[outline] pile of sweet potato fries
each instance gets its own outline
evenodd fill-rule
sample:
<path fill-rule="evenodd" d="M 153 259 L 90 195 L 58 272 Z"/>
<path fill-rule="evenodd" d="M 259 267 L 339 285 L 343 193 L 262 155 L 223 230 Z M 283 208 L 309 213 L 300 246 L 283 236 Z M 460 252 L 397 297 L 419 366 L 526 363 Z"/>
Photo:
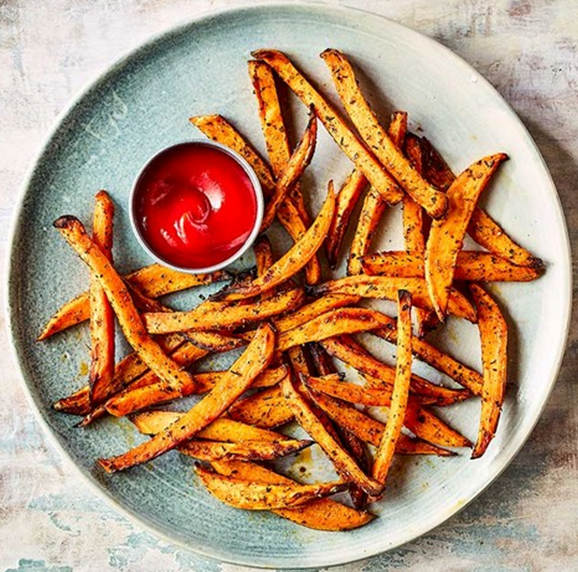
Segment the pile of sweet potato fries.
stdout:
<path fill-rule="evenodd" d="M 366 507 L 383 495 L 394 454 L 453 456 L 452 447 L 472 447 L 470 441 L 443 421 L 432 407 L 446 407 L 474 397 L 481 397 L 481 416 L 472 458 L 482 456 L 494 436 L 504 398 L 507 358 L 507 326 L 499 306 L 481 283 L 497 281 L 531 281 L 542 275 L 543 263 L 514 241 L 478 204 L 478 198 L 506 156 L 501 153 L 483 157 L 456 176 L 427 139 L 408 132 L 408 113 L 396 111 L 387 129 L 382 126 L 362 94 L 348 59 L 335 49 L 322 53 L 346 113 L 336 110 L 280 51 L 258 50 L 248 66 L 258 105 L 259 117 L 269 157 L 267 163 L 228 121 L 219 115 L 192 117 L 191 122 L 210 138 L 236 150 L 250 163 L 260 180 L 267 203 L 261 233 L 278 220 L 294 243 L 278 260 L 267 234 L 261 234 L 254 246 L 256 270 L 233 277 L 225 272 L 191 276 L 155 264 L 121 277 L 112 262 L 114 204 L 104 190 L 97 193 L 91 237 L 77 218 L 63 215 L 53 224 L 90 269 L 90 289 L 62 307 L 49 321 L 39 339 L 44 340 L 69 327 L 90 319 L 92 358 L 88 385 L 55 403 L 57 411 L 83 416 L 80 426 L 106 416 L 129 416 L 139 431 L 152 437 L 126 452 L 97 462 L 108 472 L 121 471 L 152 460 L 173 448 L 202 462 L 195 466 L 199 479 L 216 498 L 238 508 L 270 511 L 305 526 L 326 530 L 345 530 L 362 526 L 374 518 Z M 330 181 L 323 206 L 312 220 L 304 201 L 299 179 L 314 157 L 319 120 L 355 166 L 337 193 Z M 424 336 L 434 328 L 442 326 L 448 314 L 478 324 L 481 340 L 482 374 L 425 341 Z M 336 482 L 303 485 L 280 474 L 265 463 L 314 445 L 319 446 L 336 469 Z M 405 251 L 371 252 L 372 239 L 388 207 L 402 202 Z M 277 84 L 280 78 L 312 114 L 300 142 L 291 150 Z M 230 281 L 216 295 L 188 311 L 174 311 L 158 301 L 163 295 L 219 281 Z M 354 335 L 367 332 L 397 346 L 395 368 L 372 355 Z M 195 372 L 195 364 L 207 355 L 245 348 L 227 371 Z M 326 281 L 319 255 L 324 247 L 329 266 L 333 269 L 344 254 L 345 234 L 350 224 L 356 228 L 348 251 L 347 276 Z M 414 355 L 454 381 L 451 387 L 437 384 L 411 373 Z M 205 396 L 183 413 L 149 408 L 198 393 Z M 133 352 L 114 364 L 115 317 Z M 397 302 L 396 318 L 359 304 L 366 298 Z M 298 440 L 282 433 L 283 426 L 295 421 L 311 438 Z M 336 365 L 347 364 L 359 372 L 364 384 L 348 382 Z M 385 424 L 372 417 L 365 407 L 387 408 Z M 485 250 L 463 251 L 466 233 Z M 328 499 L 328 495 L 348 490 L 351 502 Z M 351 216 L 365 192 L 357 221 Z"/>

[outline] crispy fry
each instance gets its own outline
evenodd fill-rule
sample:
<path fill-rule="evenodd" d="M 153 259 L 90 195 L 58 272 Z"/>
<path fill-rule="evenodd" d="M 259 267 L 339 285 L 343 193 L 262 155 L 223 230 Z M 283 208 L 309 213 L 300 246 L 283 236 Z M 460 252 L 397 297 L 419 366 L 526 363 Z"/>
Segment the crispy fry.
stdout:
<path fill-rule="evenodd" d="M 274 263 L 274 258 L 270 239 L 265 235 L 258 236 L 253 245 L 253 249 L 256 263 L 257 275 L 263 275 Z M 262 295 L 261 298 L 264 299 L 270 297 L 276 293 L 276 289 L 272 289 Z"/>
<path fill-rule="evenodd" d="M 342 447 L 327 431 L 313 412 L 308 404 L 292 384 L 289 377 L 281 383 L 283 394 L 294 414 L 297 421 L 303 428 L 320 446 L 332 462 L 339 475 L 347 482 L 353 482 L 366 493 L 372 495 L 379 494 L 381 487 L 378 483 L 367 477 L 348 453 Z"/>
<path fill-rule="evenodd" d="M 312 288 L 311 293 L 317 296 L 332 294 L 341 294 L 380 299 L 394 300 L 399 289 L 410 291 L 416 305 L 428 309 L 432 309 L 432 303 L 428 293 L 428 288 L 425 280 L 418 278 L 405 278 L 357 275 L 326 282 Z M 450 314 L 475 322 L 476 318 L 475 310 L 467 298 L 453 287 L 449 292 L 448 310 Z"/>
<path fill-rule="evenodd" d="M 155 298 L 167 294 L 211 283 L 230 279 L 230 275 L 222 270 L 208 274 L 189 274 L 166 268 L 158 264 L 153 264 L 126 275 L 124 279 L 145 296 Z M 89 293 L 85 292 L 67 303 L 51 317 L 38 339 L 40 341 L 47 339 L 56 333 L 90 319 L 90 304 Z"/>
<path fill-rule="evenodd" d="M 280 207 L 277 214 L 280 221 L 291 237 L 294 243 L 297 243 L 303 236 L 307 232 L 307 228 L 301 219 L 294 205 L 290 202 L 286 201 Z M 321 268 L 317 254 L 315 254 L 304 267 L 305 279 L 308 285 L 318 284 L 321 279 Z"/>
<path fill-rule="evenodd" d="M 112 415 L 118 417 L 124 416 L 147 407 L 170 401 L 193 394 L 201 394 L 209 391 L 227 375 L 227 371 L 218 371 L 193 374 L 192 376 L 194 383 L 179 388 L 169 387 L 161 381 L 143 380 L 140 386 L 138 381 L 109 399 L 105 404 L 106 410 Z M 278 368 L 265 370 L 253 383 L 251 387 L 271 387 L 278 384 L 288 373 L 287 368 L 283 366 Z M 183 362 L 184 366 L 189 364 Z"/>
<path fill-rule="evenodd" d="M 301 177 L 313 157 L 317 140 L 317 121 L 314 114 L 312 113 L 304 133 L 276 184 L 272 195 L 267 204 L 261 225 L 261 233 L 268 229 L 275 218 L 280 205 L 285 201 L 294 185 Z"/>
<path fill-rule="evenodd" d="M 389 407 L 391 403 L 391 390 L 380 387 L 376 387 L 368 385 L 364 386 L 340 380 L 328 379 L 325 377 L 320 378 L 310 377 L 306 381 L 308 387 L 317 392 L 326 394 L 349 403 L 367 406 L 382 406 Z"/>
<path fill-rule="evenodd" d="M 422 159 L 423 174 L 427 180 L 437 188 L 443 191 L 447 191 L 455 179 L 455 176 L 443 158 L 426 137 L 421 137 L 420 144 Z"/>
<path fill-rule="evenodd" d="M 281 351 L 310 342 L 319 341 L 345 334 L 357 333 L 384 327 L 387 323 L 382 314 L 374 310 L 363 308 L 342 308 L 335 310 L 329 311 L 301 325 L 281 334 L 278 339 L 278 350 Z"/>
<path fill-rule="evenodd" d="M 414 338 L 412 344 L 412 351 L 424 361 L 433 367 L 446 375 L 467 389 L 473 394 L 479 396 L 481 393 L 483 382 L 483 378 L 479 373 L 463 364 L 425 341 Z M 374 331 L 374 334 L 387 340 L 393 343 L 397 343 L 397 328 L 393 319 L 390 319 L 390 324 L 385 328 Z"/>
<path fill-rule="evenodd" d="M 279 333 L 286 332 L 307 322 L 322 314 L 342 307 L 354 305 L 360 298 L 354 296 L 330 295 L 318 299 L 300 308 L 296 311 L 274 320 L 275 327 Z"/>
<path fill-rule="evenodd" d="M 296 377 L 298 379 L 300 375 L 309 375 L 310 373 L 304 346 L 303 348 L 299 346 L 289 349 L 287 353 L 293 373 Z"/>
<path fill-rule="evenodd" d="M 271 512 L 301 525 L 320 530 L 332 531 L 349 530 L 357 528 L 366 524 L 374 518 L 370 513 L 354 509 L 327 498 L 319 498 L 299 507 L 288 509 L 275 509 Z M 269 484 L 280 484 L 294 486 L 300 486 L 290 479 L 254 463 L 233 461 L 235 462 L 215 462 L 211 464 L 218 473 L 229 476 L 234 476 L 247 481 Z"/>
<path fill-rule="evenodd" d="M 198 439 L 194 439 L 183 443 L 177 448 L 181 453 L 205 461 L 235 460 L 248 461 L 258 461 L 273 460 L 299 451 L 312 445 L 314 441 L 290 439 L 282 435 L 259 429 L 226 419 L 218 419 L 197 435 Z M 132 419 L 141 433 L 153 435 L 163 430 L 171 423 L 180 418 L 182 414 L 163 411 L 156 411 L 143 414 Z M 210 434 L 214 434 L 218 439 L 212 439 Z"/>
<path fill-rule="evenodd" d="M 104 291 L 98 282 L 92 278 L 89 291 L 91 312 L 90 321 L 91 347 L 91 361 L 89 377 L 90 399 L 93 404 L 102 403 L 110 393 L 115 367 L 115 337 L 114 314 Z M 95 198 L 95 206 L 93 216 L 93 239 L 108 259 L 112 260 L 113 227 L 114 205 L 109 195 L 104 191 L 100 191 Z"/>
<path fill-rule="evenodd" d="M 473 164 L 460 175 L 448 189 L 447 194 L 450 204 L 448 215 L 442 220 L 433 222 L 426 245 L 425 258 L 425 277 L 432 304 L 439 319 L 443 322 L 447 310 L 458 252 L 461 250 L 468 223 L 481 193 L 487 185 L 491 177 L 503 160 L 508 157 L 504 154 L 496 154 L 484 158 Z"/>
<path fill-rule="evenodd" d="M 362 270 L 360 262 L 361 258 L 369 252 L 372 241 L 387 205 L 383 198 L 377 190 L 370 188 L 363 202 L 361 211 L 355 233 L 350 248 L 347 269 L 347 273 L 351 275 L 361 274 Z M 394 114 L 389 127 L 390 138 L 399 146 L 403 141 L 407 127 L 407 115 L 400 112 Z"/>
<path fill-rule="evenodd" d="M 367 443 L 378 447 L 384 431 L 384 424 L 376 420 L 349 404 L 321 393 L 314 393 L 315 402 L 340 426 L 347 429 Z M 396 445 L 396 454 L 421 455 L 454 456 L 453 452 L 423 441 L 419 439 L 414 439 L 402 433 Z"/>
<path fill-rule="evenodd" d="M 470 235 L 477 243 L 491 252 L 509 261 L 513 264 L 531 268 L 542 268 L 544 265 L 543 261 L 513 241 L 503 229 L 485 211 L 478 207 L 474 211 L 469 222 L 467 230 Z"/>
<path fill-rule="evenodd" d="M 286 439 L 285 435 L 264 429 L 259 428 L 226 418 L 222 417 L 215 420 L 204 429 L 197 433 L 196 438 L 222 442 L 262 441 L 274 442 Z M 140 432 L 147 435 L 154 435 L 164 430 L 170 425 L 183 417 L 184 413 L 156 410 L 139 413 L 131 416 L 131 420 Z"/>
<path fill-rule="evenodd" d="M 514 264 L 527 267 L 538 268 L 543 266 L 542 260 L 536 257 L 512 240 L 508 235 L 481 207 L 477 206 L 472 215 L 466 232 L 480 245 L 492 253 Z M 436 187 L 446 191 L 454 181 L 455 177 L 448 165 L 434 147 L 426 138 L 422 138 L 422 148 L 424 156 L 425 177 Z"/>
<path fill-rule="evenodd" d="M 409 395 L 409 390 L 411 379 L 412 351 L 411 296 L 409 292 L 401 290 L 398 292 L 397 307 L 398 316 L 397 321 L 397 341 L 396 374 L 386 426 L 375 455 L 372 473 L 373 478 L 384 485 L 392 462 L 397 442 L 402 431 Z"/>
<path fill-rule="evenodd" d="M 282 174 L 277 181 L 273 193 L 268 202 L 264 214 L 260 232 L 264 232 L 272 223 L 276 216 L 280 204 L 284 202 L 294 185 L 300 178 L 313 157 L 317 136 L 317 123 L 315 115 L 312 112 L 309 122 L 301 139 L 290 158 Z"/>
<path fill-rule="evenodd" d="M 367 381 L 377 380 L 378 387 L 391 390 L 395 377 L 395 369 L 373 357 L 360 345 L 347 336 L 343 336 L 339 338 L 327 339 L 322 342 L 322 346 L 334 357 L 350 365 L 366 376 Z M 459 402 L 471 396 L 470 391 L 459 389 L 453 389 L 436 385 L 416 375 L 412 375 L 411 389 L 418 400 L 430 404 L 434 401 L 436 405 L 444 406 Z"/>
<path fill-rule="evenodd" d="M 404 425 L 420 438 L 438 445 L 454 447 L 466 447 L 472 445 L 467 439 L 443 422 L 429 410 L 410 396 L 405 414 Z M 357 385 L 325 378 L 308 378 L 306 384 L 315 392 L 322 393 L 349 403 L 370 406 L 380 406 L 391 407 L 392 391 L 374 387 Z"/>
<path fill-rule="evenodd" d="M 197 465 L 196 471 L 201 481 L 209 491 L 222 502 L 236 508 L 252 510 L 268 510 L 286 508 L 291 508 L 305 504 L 317 498 L 332 495 L 345 489 L 347 485 L 341 482 L 310 485 L 303 485 L 265 484 L 252 482 L 218 474 Z"/>
<path fill-rule="evenodd" d="M 126 469 L 151 460 L 177 446 L 200 431 L 225 411 L 254 381 L 259 374 L 266 369 L 272 359 L 275 342 L 275 338 L 272 328 L 267 324 L 262 324 L 254 338 L 245 351 L 229 370 L 229 374 L 219 383 L 198 403 L 189 410 L 183 417 L 147 442 L 140 445 L 119 456 L 108 459 L 100 459 L 99 463 L 108 473 Z"/>
<path fill-rule="evenodd" d="M 381 126 L 375 114 L 363 96 L 357 82 L 352 68 L 346 57 L 338 51 L 333 49 L 327 49 L 321 55 L 331 73 L 339 96 L 349 116 L 363 138 L 365 143 L 371 150 L 403 189 L 435 219 L 443 217 L 447 211 L 448 203 L 446 196 L 426 182 L 412 165 L 408 161 Z"/>
<path fill-rule="evenodd" d="M 348 430 L 336 426 L 337 433 L 346 450 L 364 473 L 369 474 L 371 471 L 371 465 L 372 461 L 367 447 L 364 441 Z M 356 484 L 351 484 L 349 490 L 352 505 L 357 509 L 364 509 L 367 505 L 369 501 L 368 495 L 360 488 Z M 318 408 L 320 414 L 326 415 L 322 409 Z"/>
<path fill-rule="evenodd" d="M 478 325 L 480 332 L 484 378 L 482 393 L 482 409 L 477 441 L 472 454 L 472 458 L 478 458 L 484 454 L 495 434 L 504 398 L 507 375 L 507 354 L 508 332 L 507 324 L 497 304 L 487 292 L 480 286 L 473 283 L 470 287 L 479 315 L 479 321 Z"/>
<path fill-rule="evenodd" d="M 281 176 L 291 156 L 291 152 L 279 99 L 272 69 L 264 62 L 250 60 L 248 63 L 249 73 L 253 86 L 259 109 L 259 116 L 269 158 L 274 175 L 278 180 Z M 305 206 L 298 181 L 293 187 L 291 194 L 291 202 L 299 213 L 300 218 L 306 225 L 310 225 L 310 218 Z"/>
<path fill-rule="evenodd" d="M 227 302 L 211 301 L 204 302 L 196 308 L 187 312 L 173 312 L 147 313 L 143 314 L 143 320 L 149 333 L 180 332 L 190 330 L 201 330 L 230 329 L 260 321 L 293 309 L 298 308 L 305 298 L 303 288 L 293 288 L 276 294 L 265 300 L 261 300 L 248 304 L 232 305 Z"/>
<path fill-rule="evenodd" d="M 367 194 L 363 202 L 361 211 L 355 234 L 352 241 L 348 261 L 347 272 L 350 276 L 360 274 L 362 270 L 360 261 L 369 251 L 371 244 L 379 223 L 387 206 L 379 192 L 372 187 Z"/>
<path fill-rule="evenodd" d="M 403 211 L 403 231 L 406 252 L 423 254 L 425 250 L 425 234 L 423 210 L 421 206 L 412 199 L 409 195 L 405 195 L 402 203 Z M 418 173 L 423 176 L 423 156 L 421 142 L 420 138 L 410 133 L 406 136 L 405 143 L 405 153 L 408 158 Z M 415 320 L 415 327 L 418 337 L 423 337 L 426 333 L 433 321 L 432 317 L 433 311 L 417 307 L 413 307 L 413 313 Z"/>
<path fill-rule="evenodd" d="M 166 353 L 172 353 L 181 347 L 188 341 L 204 351 L 221 352 L 232 350 L 243 344 L 245 340 L 211 332 L 188 332 L 187 336 L 179 334 L 170 334 L 156 337 L 156 341 Z M 149 376 L 149 384 L 159 379 L 152 373 L 147 373 L 148 367 L 140 358 L 137 353 L 133 352 L 121 360 L 116 367 L 111 389 L 111 396 L 116 394 L 124 388 L 132 384 L 139 378 L 142 385 L 144 375 Z M 87 415 L 91 412 L 88 385 L 68 396 L 55 402 L 54 409 L 70 414 Z"/>
<path fill-rule="evenodd" d="M 523 282 L 535 280 L 543 274 L 543 268 L 537 267 L 517 266 L 491 253 L 475 251 L 460 251 L 457 256 L 454 279 L 462 281 L 486 282 L 501 281 L 519 281 Z M 423 254 L 415 252 L 389 251 L 363 256 L 362 265 L 364 272 L 370 275 L 385 275 L 401 277 L 423 277 L 425 264 Z"/>
<path fill-rule="evenodd" d="M 243 423 L 261 428 L 269 429 L 281 426 L 287 423 L 293 419 L 293 413 L 287 404 L 279 385 L 254 393 L 250 396 L 239 400 L 228 410 L 229 417 L 235 420 Z"/>
<path fill-rule="evenodd" d="M 343 151 L 356 165 L 374 187 L 378 189 L 387 202 L 394 204 L 401 200 L 403 193 L 376 158 L 347 126 L 345 122 L 328 102 L 312 86 L 300 73 L 283 53 L 275 50 L 259 50 L 252 53 L 254 58 L 267 62 L 295 94 L 309 107 L 313 106 L 317 115 L 335 141 Z"/>
<path fill-rule="evenodd" d="M 340 189 L 337 199 L 336 212 L 326 240 L 326 248 L 329 265 L 333 270 L 336 267 L 340 249 L 352 215 L 357 203 L 368 184 L 367 180 L 363 174 L 355 168 L 347 178 Z"/>
<path fill-rule="evenodd" d="M 148 366 L 162 379 L 169 383 L 185 384 L 190 382 L 190 376 L 165 354 L 158 344 L 147 334 L 140 316 L 132 303 L 130 295 L 122 279 L 116 272 L 106 257 L 89 237 L 78 219 L 70 216 L 58 218 L 54 225 L 82 259 L 90 268 L 92 276 L 101 284 L 112 306 L 127 340 Z"/>
<path fill-rule="evenodd" d="M 299 241 L 264 274 L 256 279 L 250 284 L 237 286 L 233 285 L 222 292 L 219 297 L 229 300 L 242 299 L 258 295 L 285 282 L 304 267 L 321 246 L 327 235 L 328 230 L 334 215 L 336 198 L 332 182 L 330 181 L 328 187 L 327 197 L 319 213 L 311 226 Z"/>
<path fill-rule="evenodd" d="M 250 461 L 269 461 L 298 452 L 312 445 L 314 441 L 308 440 L 285 439 L 280 441 L 247 441 L 235 443 L 226 443 L 214 441 L 194 440 L 186 442 L 178 447 L 179 452 L 197 459 L 207 461 L 227 461 L 231 460 Z"/>

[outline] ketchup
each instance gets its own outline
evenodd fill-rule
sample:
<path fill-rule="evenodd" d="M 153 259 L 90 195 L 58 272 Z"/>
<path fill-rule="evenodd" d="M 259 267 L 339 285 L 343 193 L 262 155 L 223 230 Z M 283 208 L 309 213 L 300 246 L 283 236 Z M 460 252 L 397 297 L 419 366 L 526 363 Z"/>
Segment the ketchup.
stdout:
<path fill-rule="evenodd" d="M 186 143 L 168 149 L 153 158 L 137 182 L 134 193 L 134 209 L 136 223 L 142 237 L 152 251 L 169 264 L 188 269 L 200 269 L 212 267 L 230 258 L 242 248 L 255 227 L 258 209 L 255 189 L 247 172 L 233 157 L 221 149 L 200 143 Z"/>

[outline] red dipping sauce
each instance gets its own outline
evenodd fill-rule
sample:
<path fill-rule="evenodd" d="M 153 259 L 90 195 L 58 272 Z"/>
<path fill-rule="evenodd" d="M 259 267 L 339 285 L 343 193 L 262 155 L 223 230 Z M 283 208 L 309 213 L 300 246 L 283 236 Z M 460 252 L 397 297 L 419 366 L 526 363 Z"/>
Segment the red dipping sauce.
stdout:
<path fill-rule="evenodd" d="M 137 232 L 149 251 L 167 264 L 186 270 L 207 271 L 226 264 L 241 255 L 255 237 L 262 219 L 262 202 L 258 180 L 245 161 L 223 146 L 210 142 L 190 142 L 171 147 L 156 155 L 146 166 L 135 184 L 132 197 L 132 216 Z"/>

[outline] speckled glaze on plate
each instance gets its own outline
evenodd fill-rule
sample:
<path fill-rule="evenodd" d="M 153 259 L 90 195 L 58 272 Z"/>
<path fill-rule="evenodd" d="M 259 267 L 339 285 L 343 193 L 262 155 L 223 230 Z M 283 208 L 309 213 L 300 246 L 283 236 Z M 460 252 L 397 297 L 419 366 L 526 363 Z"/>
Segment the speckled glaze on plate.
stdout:
<path fill-rule="evenodd" d="M 99 493 L 140 524 L 176 544 L 217 559 L 253 566 L 291 568 L 333 565 L 375 555 L 422 535 L 451 516 L 476 496 L 506 467 L 533 429 L 556 378 L 565 343 L 570 313 L 570 260 L 567 233 L 557 194 L 541 157 L 527 131 L 494 89 L 468 65 L 437 43 L 386 19 L 351 9 L 308 4 L 262 6 L 212 14 L 164 34 L 121 60 L 77 99 L 59 121 L 30 173 L 14 226 L 9 276 L 8 312 L 14 346 L 28 393 L 42 422 L 60 448 Z M 360 73 L 362 85 L 384 118 L 393 109 L 409 110 L 412 129 L 423 129 L 457 172 L 488 152 L 504 151 L 511 155 L 483 200 L 488 210 L 511 234 L 547 262 L 547 274 L 536 283 L 496 285 L 492 290 L 506 310 L 511 329 L 510 384 L 499 433 L 484 458 L 471 462 L 466 452 L 452 459 L 397 458 L 385 499 L 374 508 L 380 518 L 362 529 L 345 533 L 326 533 L 300 528 L 271 514 L 241 512 L 223 505 L 208 495 L 194 479 L 191 460 L 172 452 L 148 465 L 108 477 L 95 467 L 95 458 L 117 453 L 141 441 L 129 422 L 108 419 L 84 430 L 74 429 L 75 419 L 51 410 L 53 401 L 85 383 L 89 333 L 85 327 L 73 328 L 40 345 L 34 341 L 45 321 L 60 305 L 87 287 L 87 271 L 50 225 L 59 215 L 71 213 L 90 223 L 93 196 L 99 188 L 107 188 L 118 205 L 115 248 L 120 270 L 127 271 L 149 262 L 131 234 L 126 206 L 132 181 L 146 159 L 165 146 L 199 135 L 187 120 L 192 114 L 223 113 L 263 149 L 256 109 L 245 67 L 250 50 L 269 46 L 286 51 L 326 91 L 331 91 L 329 74 L 317 55 L 327 47 L 339 48 L 351 56 Z M 318 209 L 328 175 L 340 182 L 351 165 L 322 132 L 316 159 L 306 179 L 312 210 Z M 480 367 L 477 332 L 473 326 L 451 320 L 436 341 L 469 364 Z M 475 438 L 480 405 L 472 401 L 443 414 L 469 437 Z M 399 241 L 399 218 L 393 213 L 377 246 L 395 248 Z M 323 468 L 316 472 L 305 457 L 295 463 L 306 468 L 309 479 L 323 474 Z M 390 360 L 392 349 L 370 339 L 374 349 Z M 439 374 L 418 365 L 416 371 L 438 381 Z M 176 302 L 184 305 L 199 296 L 198 292 Z M 303 119 L 305 110 L 293 105 Z M 314 449 L 310 457 L 322 459 Z"/>

